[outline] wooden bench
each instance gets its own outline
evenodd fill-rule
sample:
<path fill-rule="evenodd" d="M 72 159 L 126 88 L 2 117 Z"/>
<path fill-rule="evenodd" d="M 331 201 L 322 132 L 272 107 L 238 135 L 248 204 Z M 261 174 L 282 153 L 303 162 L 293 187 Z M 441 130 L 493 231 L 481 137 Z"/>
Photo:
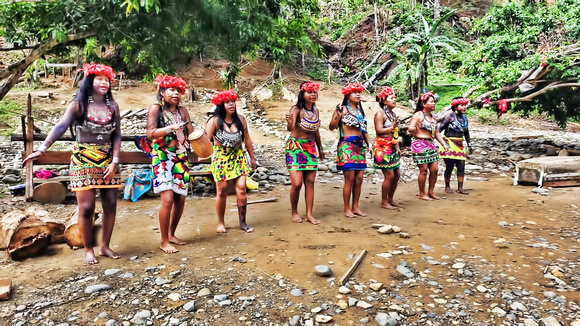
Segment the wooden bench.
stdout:
<path fill-rule="evenodd" d="M 25 179 L 25 196 L 27 201 L 32 201 L 34 193 L 34 184 L 39 184 L 47 182 L 67 182 L 71 179 L 67 176 L 56 177 L 47 179 L 35 179 L 33 175 L 33 169 L 35 165 L 69 165 L 72 151 L 52 151 L 48 150 L 40 158 L 34 161 L 30 161 L 26 163 Z M 10 141 L 23 141 L 24 145 L 24 150 L 22 154 L 22 160 L 33 152 L 34 141 L 45 141 L 46 135 L 40 134 L 34 134 L 34 119 L 32 113 L 31 97 L 29 93 L 28 98 L 27 115 L 21 117 L 22 127 L 22 134 L 13 134 Z M 128 165 L 151 165 L 151 160 L 144 152 L 138 151 L 121 151 L 119 158 L 119 164 Z M 191 165 L 204 164 L 208 164 L 212 162 L 209 158 L 201 159 L 194 153 L 190 153 L 188 158 Z M 211 171 L 191 171 L 190 176 L 211 176 Z M 122 135 L 122 142 L 134 142 L 135 137 L 128 135 Z M 73 137 L 69 135 L 64 135 L 56 141 L 74 141 Z M 122 181 L 126 180 L 127 174 L 122 174 Z"/>

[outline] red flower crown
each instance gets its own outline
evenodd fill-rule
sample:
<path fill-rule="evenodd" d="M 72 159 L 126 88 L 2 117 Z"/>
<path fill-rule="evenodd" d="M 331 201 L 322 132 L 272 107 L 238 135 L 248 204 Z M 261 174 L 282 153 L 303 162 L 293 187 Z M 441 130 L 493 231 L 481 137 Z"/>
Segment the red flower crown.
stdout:
<path fill-rule="evenodd" d="M 320 85 L 319 83 L 315 83 L 309 82 L 307 83 L 306 83 L 301 86 L 301 90 L 307 92 L 318 92 Z"/>
<path fill-rule="evenodd" d="M 181 95 L 185 94 L 186 88 L 187 90 L 187 85 L 185 81 L 181 78 L 168 75 L 163 76 L 159 73 L 155 79 L 155 83 L 157 86 L 157 91 L 159 91 L 161 87 L 162 88 L 169 88 L 174 87 L 179 89 Z"/>
<path fill-rule="evenodd" d="M 383 87 L 383 88 L 379 93 L 377 96 L 379 100 L 381 100 L 391 95 L 393 95 L 395 94 L 394 90 L 390 87 Z"/>
<path fill-rule="evenodd" d="M 426 101 L 430 98 L 428 97 L 433 97 L 434 99 L 434 94 L 430 91 L 427 92 L 422 94 L 420 98 L 420 100 L 425 102 Z"/>
<path fill-rule="evenodd" d="M 457 105 L 465 104 L 465 105 L 469 103 L 469 99 L 464 97 L 460 97 L 462 98 L 453 99 L 451 102 L 451 107 L 453 107 Z"/>
<path fill-rule="evenodd" d="M 110 79 L 111 82 L 114 81 L 116 76 L 112 68 L 106 65 L 98 63 L 89 63 L 91 64 L 86 64 L 83 68 L 84 77 L 87 77 L 89 75 L 97 75 L 102 74 L 106 76 Z"/>
<path fill-rule="evenodd" d="M 342 94 L 346 96 L 352 93 L 353 92 L 357 91 L 361 93 L 362 93 L 364 89 L 362 84 L 358 83 L 350 83 L 346 85 L 345 85 L 342 90 Z"/>
<path fill-rule="evenodd" d="M 233 89 L 232 89 L 220 92 L 213 97 L 212 99 L 212 103 L 217 106 L 225 102 L 232 100 L 236 101 L 238 98 L 238 93 Z"/>

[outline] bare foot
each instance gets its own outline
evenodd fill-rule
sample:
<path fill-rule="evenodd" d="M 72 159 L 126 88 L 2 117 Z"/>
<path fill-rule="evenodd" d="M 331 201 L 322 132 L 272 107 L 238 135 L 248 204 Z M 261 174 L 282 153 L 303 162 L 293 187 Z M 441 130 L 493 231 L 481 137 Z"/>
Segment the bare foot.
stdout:
<path fill-rule="evenodd" d="M 218 226 L 216 232 L 219 233 L 227 233 L 226 228 L 224 224 L 218 224 Z"/>
<path fill-rule="evenodd" d="M 297 223 L 302 223 L 303 221 L 303 219 L 297 214 L 293 214 L 292 217 L 292 222 Z"/>
<path fill-rule="evenodd" d="M 429 194 L 429 197 L 433 198 L 431 199 L 439 200 L 440 198 L 440 197 L 434 194 Z"/>
<path fill-rule="evenodd" d="M 169 238 L 169 242 L 173 244 L 180 245 L 184 245 L 188 243 L 174 236 L 170 236 Z"/>
<path fill-rule="evenodd" d="M 400 208 L 404 208 L 404 206 L 393 200 L 394 201 L 390 201 L 389 204 L 395 207 Z"/>
<path fill-rule="evenodd" d="M 391 210 L 395 210 L 397 208 L 389 203 L 386 204 L 381 204 L 380 207 L 383 208 Z"/>
<path fill-rule="evenodd" d="M 425 194 L 423 195 L 419 195 L 419 197 L 418 198 L 422 200 L 430 201 L 434 200 L 432 198 Z"/>
<path fill-rule="evenodd" d="M 348 218 L 354 218 L 356 217 L 354 213 L 349 209 L 348 209 L 344 211 L 344 215 Z"/>
<path fill-rule="evenodd" d="M 89 265 L 91 265 L 98 264 L 99 262 L 95 255 L 93 251 L 88 251 L 86 252 L 85 253 L 84 262 Z"/>
<path fill-rule="evenodd" d="M 453 193 L 453 191 L 450 187 L 446 187 L 445 190 L 446 193 Z"/>
<path fill-rule="evenodd" d="M 367 215 L 366 213 L 359 209 L 353 209 L 353 213 L 356 215 L 363 217 L 366 217 Z"/>
<path fill-rule="evenodd" d="M 311 216 L 307 216 L 306 219 L 309 222 L 314 225 L 319 225 L 320 223 L 320 221 Z"/>
<path fill-rule="evenodd" d="M 161 243 L 161 244 L 160 248 L 166 253 L 170 254 L 175 253 L 177 253 L 179 250 L 175 248 L 172 244 L 168 242 L 169 243 Z"/>
<path fill-rule="evenodd" d="M 112 259 L 117 259 L 121 258 L 121 255 L 118 254 L 107 247 L 101 247 L 99 254 L 101 256 L 106 256 Z"/>
<path fill-rule="evenodd" d="M 250 233 L 254 231 L 254 228 L 250 227 L 249 225 L 244 222 L 240 223 L 240 228 L 247 233 Z"/>
<path fill-rule="evenodd" d="M 467 195 L 469 195 L 469 192 L 463 189 L 458 189 L 456 192 L 460 194 Z"/>

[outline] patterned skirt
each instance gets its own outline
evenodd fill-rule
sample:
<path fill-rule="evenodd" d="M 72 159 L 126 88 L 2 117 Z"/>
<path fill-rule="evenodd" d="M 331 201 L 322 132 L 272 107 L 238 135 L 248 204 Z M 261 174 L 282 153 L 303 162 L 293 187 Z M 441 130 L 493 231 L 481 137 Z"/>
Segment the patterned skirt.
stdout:
<path fill-rule="evenodd" d="M 432 163 L 438 161 L 439 157 L 437 147 L 432 139 L 413 139 L 411 146 L 412 154 L 414 163 L 418 165 L 423 164 L 427 164 Z"/>
<path fill-rule="evenodd" d="M 241 145 L 237 147 L 233 148 L 213 145 L 213 154 L 210 169 L 214 178 L 215 182 L 230 180 L 249 174 L 250 170 L 244 155 L 244 151 Z"/>
<path fill-rule="evenodd" d="M 286 165 L 289 171 L 312 170 L 317 170 L 318 163 L 316 143 L 314 139 L 298 139 L 290 136 L 286 143 L 286 149 L 285 153 L 286 157 Z"/>
<path fill-rule="evenodd" d="M 112 161 L 112 149 L 111 145 L 82 144 L 76 143 L 73 148 L 71 159 L 69 177 L 70 175 L 70 185 L 73 192 L 92 189 L 107 188 L 122 188 L 121 179 L 120 174 L 115 174 L 113 178 L 109 180 L 104 179 L 106 169 Z"/>
<path fill-rule="evenodd" d="M 161 148 L 155 143 L 150 153 L 152 157 L 153 174 L 154 176 L 153 183 L 154 193 L 159 193 L 165 191 L 170 190 L 177 194 L 186 196 L 189 184 L 190 175 L 189 172 L 189 164 L 187 152 L 177 153 L 177 147 L 171 147 Z"/>
<path fill-rule="evenodd" d="M 466 152 L 465 148 L 463 144 L 463 137 L 459 138 L 455 137 L 449 137 L 443 136 L 444 139 L 447 143 L 450 149 L 446 152 L 442 145 L 439 145 L 439 152 L 440 158 L 447 159 L 461 160 L 464 161 L 466 160 Z"/>
<path fill-rule="evenodd" d="M 339 142 L 337 150 L 337 169 L 342 171 L 359 170 L 365 170 L 367 166 L 366 163 L 366 149 L 364 145 L 362 137 L 358 136 L 348 136 Z"/>
<path fill-rule="evenodd" d="M 395 169 L 400 168 L 400 153 L 397 148 L 398 141 L 391 136 L 387 138 L 383 137 L 377 137 L 373 143 L 374 161 L 373 168 L 378 169 L 387 170 L 391 170 Z"/>

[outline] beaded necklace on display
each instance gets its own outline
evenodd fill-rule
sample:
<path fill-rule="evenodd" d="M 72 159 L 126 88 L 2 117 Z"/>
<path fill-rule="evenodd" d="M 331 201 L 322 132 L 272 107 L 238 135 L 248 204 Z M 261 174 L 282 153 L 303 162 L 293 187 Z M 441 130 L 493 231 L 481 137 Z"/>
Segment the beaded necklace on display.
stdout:
<path fill-rule="evenodd" d="M 98 118 L 93 116 L 87 111 L 87 116 L 90 120 L 103 123 L 110 121 L 112 118 L 112 113 L 111 104 L 109 99 L 106 95 L 105 98 L 105 103 L 108 109 L 109 109 L 109 113 L 107 117 L 103 119 Z M 94 100 L 91 94 L 90 96 L 89 94 L 88 99 L 89 104 L 94 103 Z"/>
<path fill-rule="evenodd" d="M 347 111 L 358 120 L 359 124 L 360 127 L 363 132 L 367 132 L 366 129 L 366 119 L 362 114 L 362 113 L 358 107 L 357 105 L 356 109 L 356 113 L 353 114 L 349 104 L 347 104 L 346 107 L 347 107 Z"/>

